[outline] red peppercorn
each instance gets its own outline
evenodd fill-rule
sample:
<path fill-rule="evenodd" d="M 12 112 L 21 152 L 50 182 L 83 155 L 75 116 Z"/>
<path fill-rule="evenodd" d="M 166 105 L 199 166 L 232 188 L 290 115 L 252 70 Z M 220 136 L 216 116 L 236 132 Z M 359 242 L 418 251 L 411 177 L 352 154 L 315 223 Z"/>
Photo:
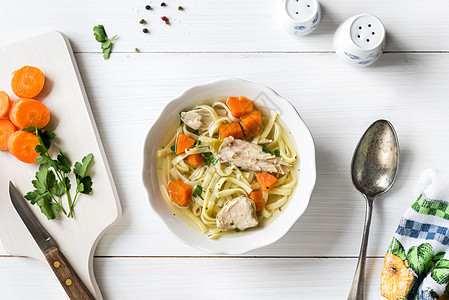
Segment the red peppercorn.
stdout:
<path fill-rule="evenodd" d="M 171 25 L 169 19 L 165 16 L 161 17 L 161 21 L 162 19 L 167 25 Z"/>

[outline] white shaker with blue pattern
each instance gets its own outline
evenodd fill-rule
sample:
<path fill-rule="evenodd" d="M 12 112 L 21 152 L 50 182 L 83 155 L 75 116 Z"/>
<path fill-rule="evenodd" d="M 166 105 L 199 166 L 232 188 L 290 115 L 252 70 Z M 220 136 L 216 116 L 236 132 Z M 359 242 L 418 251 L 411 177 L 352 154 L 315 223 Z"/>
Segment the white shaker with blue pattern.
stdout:
<path fill-rule="evenodd" d="M 336 31 L 334 37 L 334 47 L 338 56 L 348 63 L 358 66 L 368 66 L 375 62 L 383 52 L 385 44 L 385 29 L 382 22 L 375 16 L 368 14 L 360 14 L 350 18 L 341 24 Z"/>
<path fill-rule="evenodd" d="M 281 8 L 279 12 L 279 16 L 281 25 L 286 32 L 298 36 L 304 36 L 309 34 L 315 30 L 318 26 L 321 18 L 321 11 L 319 2 L 316 0 L 283 0 Z"/>

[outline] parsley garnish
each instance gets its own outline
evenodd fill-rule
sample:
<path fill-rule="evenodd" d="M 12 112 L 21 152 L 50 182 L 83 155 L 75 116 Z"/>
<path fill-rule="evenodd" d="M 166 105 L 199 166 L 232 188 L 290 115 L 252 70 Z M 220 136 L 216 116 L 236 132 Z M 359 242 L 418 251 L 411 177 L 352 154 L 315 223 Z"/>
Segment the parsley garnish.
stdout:
<path fill-rule="evenodd" d="M 193 134 L 198 135 L 199 135 L 199 131 L 197 128 L 194 132 L 193 130 Z"/>
<path fill-rule="evenodd" d="M 269 150 L 269 149 L 264 146 L 262 146 L 262 151 L 266 153 L 273 154 L 273 152 Z"/>
<path fill-rule="evenodd" d="M 274 154 L 276 157 L 280 157 L 280 151 L 279 150 L 275 150 L 274 153 Z"/>
<path fill-rule="evenodd" d="M 204 161 L 206 164 L 210 163 L 214 165 L 218 162 L 218 158 L 215 158 L 211 153 L 207 152 L 208 153 L 202 153 L 201 156 L 203 156 L 205 158 Z"/>
<path fill-rule="evenodd" d="M 101 43 L 101 47 L 103 54 L 103 56 L 105 60 L 109 59 L 113 44 L 114 40 L 118 37 L 116 35 L 110 39 L 108 37 L 105 30 L 103 25 L 98 25 L 93 28 L 94 34 L 96 40 Z"/>
<path fill-rule="evenodd" d="M 197 185 L 195 188 L 195 189 L 192 195 L 193 197 L 197 197 L 201 196 L 202 192 L 202 190 L 203 190 L 201 186 Z"/>
<path fill-rule="evenodd" d="M 201 144 L 201 140 L 197 140 L 197 142 L 196 140 L 192 148 L 194 148 Z"/>
<path fill-rule="evenodd" d="M 170 147 L 171 151 L 176 154 L 176 150 L 175 145 L 174 145 Z"/>
<path fill-rule="evenodd" d="M 73 218 L 74 214 L 73 210 L 77 199 L 80 193 L 85 194 L 90 194 L 92 190 L 92 181 L 91 177 L 86 175 L 89 166 L 93 158 L 93 154 L 89 154 L 84 157 L 81 162 L 76 162 L 74 166 L 73 173 L 76 179 L 76 192 L 73 198 L 70 193 L 71 184 L 69 176 L 72 171 L 71 164 L 66 155 L 61 150 L 55 159 L 52 159 L 48 150 L 51 146 L 51 140 L 55 138 L 55 133 L 49 130 L 42 131 L 35 127 L 25 127 L 24 131 L 35 132 L 39 142 L 35 149 L 39 154 L 36 160 L 40 165 L 39 170 L 35 175 L 36 179 L 32 181 L 35 190 L 28 192 L 24 197 L 33 204 L 37 204 L 40 208 L 42 213 L 49 219 L 55 219 L 61 210 L 68 218 Z M 61 198 L 66 194 L 69 210 L 67 214 L 61 203 Z"/>
<path fill-rule="evenodd" d="M 241 232 L 241 229 L 237 228 L 233 229 L 237 232 Z"/>

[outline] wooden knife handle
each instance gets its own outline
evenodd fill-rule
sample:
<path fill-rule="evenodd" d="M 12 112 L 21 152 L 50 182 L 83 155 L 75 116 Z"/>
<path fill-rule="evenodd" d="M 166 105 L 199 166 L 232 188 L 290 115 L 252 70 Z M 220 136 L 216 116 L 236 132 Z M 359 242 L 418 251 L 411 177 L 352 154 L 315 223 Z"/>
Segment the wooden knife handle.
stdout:
<path fill-rule="evenodd" d="M 53 271 L 57 277 L 67 294 L 71 300 L 96 300 L 85 285 L 76 274 L 61 252 L 56 248 L 52 248 L 45 256 Z"/>

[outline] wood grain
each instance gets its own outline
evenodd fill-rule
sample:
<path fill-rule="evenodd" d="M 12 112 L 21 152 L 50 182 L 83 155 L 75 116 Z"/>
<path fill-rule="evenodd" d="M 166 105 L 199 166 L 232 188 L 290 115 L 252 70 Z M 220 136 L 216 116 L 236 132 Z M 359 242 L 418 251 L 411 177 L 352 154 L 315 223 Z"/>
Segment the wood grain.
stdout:
<path fill-rule="evenodd" d="M 44 254 L 46 259 L 68 296 L 72 300 L 95 300 L 95 299 L 86 286 L 78 276 L 61 252 L 56 248 L 51 248 L 48 252 Z"/>

